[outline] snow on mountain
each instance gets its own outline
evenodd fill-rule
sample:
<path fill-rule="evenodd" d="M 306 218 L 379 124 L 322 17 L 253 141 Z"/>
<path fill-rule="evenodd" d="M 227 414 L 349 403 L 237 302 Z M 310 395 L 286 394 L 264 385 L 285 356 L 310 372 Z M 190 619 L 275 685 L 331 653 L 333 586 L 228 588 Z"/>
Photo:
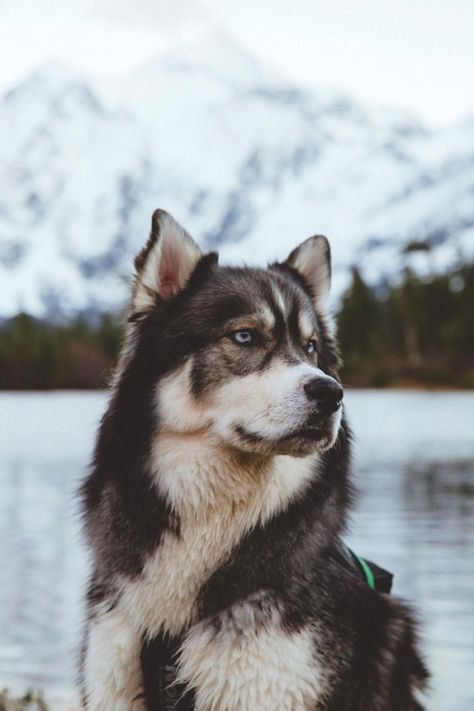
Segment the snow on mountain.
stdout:
<path fill-rule="evenodd" d="M 79 308 L 115 308 L 124 302 L 132 257 L 146 238 L 151 212 L 158 205 L 174 213 L 206 248 L 218 248 L 224 261 L 243 260 L 251 263 L 284 257 L 297 242 L 319 231 L 332 239 L 337 291 L 346 283 L 348 265 L 358 262 L 372 281 L 394 276 L 409 260 L 417 269 L 426 269 L 426 255 L 401 256 L 408 242 L 425 241 L 432 247 L 429 263 L 443 265 L 463 255 L 474 257 L 474 122 L 468 121 L 444 131 L 431 131 L 406 114 L 367 108 L 345 95 L 296 88 L 259 63 L 222 34 L 215 33 L 161 55 L 131 76 L 115 83 L 96 84 L 55 66 L 46 66 L 4 96 L 0 104 L 0 316 L 22 308 L 36 314 L 69 312 Z"/>

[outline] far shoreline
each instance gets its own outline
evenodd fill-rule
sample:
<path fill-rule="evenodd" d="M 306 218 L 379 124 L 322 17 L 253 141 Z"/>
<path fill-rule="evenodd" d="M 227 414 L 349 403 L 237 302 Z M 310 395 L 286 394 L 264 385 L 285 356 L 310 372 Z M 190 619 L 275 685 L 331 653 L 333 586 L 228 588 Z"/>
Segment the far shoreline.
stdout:
<path fill-rule="evenodd" d="M 401 380 L 392 384 L 382 386 L 370 384 L 364 385 L 353 385 L 349 383 L 343 383 L 345 390 L 354 391 L 364 391 L 387 392 L 393 391 L 400 392 L 419 392 L 442 393 L 446 392 L 467 393 L 474 393 L 474 387 L 464 387 L 456 385 L 427 383 L 415 381 Z M 74 393 L 80 394 L 87 393 L 101 393 L 106 394 L 112 391 L 110 388 L 91 388 L 69 387 L 68 386 L 57 388 L 0 388 L 0 394 L 7 393 L 27 394 Z"/>

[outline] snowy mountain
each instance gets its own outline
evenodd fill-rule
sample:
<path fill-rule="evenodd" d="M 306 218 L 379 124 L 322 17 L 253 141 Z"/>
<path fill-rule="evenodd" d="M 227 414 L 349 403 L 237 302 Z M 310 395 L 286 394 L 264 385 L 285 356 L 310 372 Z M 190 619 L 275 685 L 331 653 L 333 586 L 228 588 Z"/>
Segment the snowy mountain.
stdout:
<path fill-rule="evenodd" d="M 295 244 L 315 232 L 327 234 L 332 241 L 337 292 L 345 284 L 349 265 L 359 263 L 372 281 L 395 277 L 404 263 L 421 270 L 474 254 L 474 121 L 467 121 L 449 129 L 433 132 L 405 114 L 368 108 L 349 97 L 332 92 L 311 91 L 292 86 L 220 34 L 213 34 L 192 45 L 173 49 L 121 81 L 98 84 L 55 66 L 46 66 L 5 95 L 0 102 L 0 316 L 23 309 L 36 314 L 67 312 L 79 308 L 114 308 L 123 304 L 132 258 L 146 238 L 151 212 L 157 205 L 174 213 L 206 248 L 218 248 L 224 261 L 245 260 L 251 263 L 284 257 Z M 404 255 L 406 245 L 422 241 L 432 248 L 428 257 L 421 252 Z"/>

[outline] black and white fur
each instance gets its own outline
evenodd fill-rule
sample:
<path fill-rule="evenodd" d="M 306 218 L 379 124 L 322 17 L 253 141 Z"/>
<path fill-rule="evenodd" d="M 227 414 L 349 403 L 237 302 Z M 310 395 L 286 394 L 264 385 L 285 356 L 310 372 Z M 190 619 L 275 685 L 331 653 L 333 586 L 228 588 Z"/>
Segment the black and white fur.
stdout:
<path fill-rule="evenodd" d="M 115 374 L 110 402 L 100 427 L 92 470 L 82 490 L 86 534 L 94 560 L 88 596 L 88 617 L 81 664 L 82 704 L 89 711 L 152 711 L 151 694 L 145 693 L 142 668 L 143 649 L 159 634 L 182 639 L 178 659 L 178 681 L 193 693 L 195 711 L 415 711 L 421 709 L 414 692 L 425 683 L 426 672 L 418 656 L 411 613 L 401 602 L 375 592 L 336 563 L 334 556 L 345 524 L 350 495 L 348 479 L 350 438 L 339 399 L 326 409 L 323 398 L 309 396 L 308 383 L 315 382 L 338 389 L 338 353 L 324 309 L 330 281 L 330 248 L 325 237 L 312 237 L 292 252 L 287 261 L 264 269 L 219 267 L 216 254 L 203 254 L 189 235 L 164 211 L 156 211 L 149 241 L 136 260 L 136 276 L 122 354 Z"/>

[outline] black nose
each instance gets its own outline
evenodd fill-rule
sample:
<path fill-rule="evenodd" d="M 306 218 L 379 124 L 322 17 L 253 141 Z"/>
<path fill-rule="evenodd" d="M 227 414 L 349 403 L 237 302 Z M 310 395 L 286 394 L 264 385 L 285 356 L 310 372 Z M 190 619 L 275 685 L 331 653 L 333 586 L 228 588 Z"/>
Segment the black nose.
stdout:
<path fill-rule="evenodd" d="M 343 398 L 343 390 L 337 381 L 329 377 L 325 378 L 315 378 L 305 384 L 304 389 L 309 399 L 317 401 L 318 407 L 321 411 L 327 414 L 334 412 L 338 409 Z"/>

